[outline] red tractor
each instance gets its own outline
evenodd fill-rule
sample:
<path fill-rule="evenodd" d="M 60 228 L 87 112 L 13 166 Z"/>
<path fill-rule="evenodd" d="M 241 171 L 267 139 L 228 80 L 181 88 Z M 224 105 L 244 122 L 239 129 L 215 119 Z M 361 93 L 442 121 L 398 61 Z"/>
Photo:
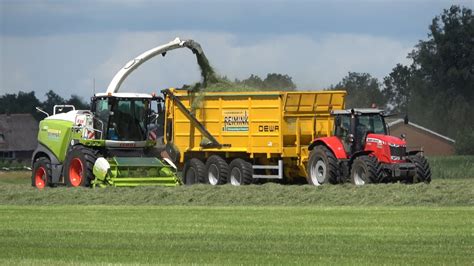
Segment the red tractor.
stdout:
<path fill-rule="evenodd" d="M 385 121 L 385 116 L 382 110 L 371 108 L 367 109 L 335 110 L 330 113 L 335 117 L 333 136 L 315 139 L 309 146 L 310 155 L 307 167 L 307 179 L 309 184 L 318 185 L 329 183 L 335 184 L 349 181 L 356 185 L 362 185 L 370 183 L 383 183 L 400 181 L 406 183 L 416 183 L 420 182 L 431 183 L 431 171 L 428 162 L 420 150 L 407 151 L 404 136 L 400 138 L 389 135 Z"/>

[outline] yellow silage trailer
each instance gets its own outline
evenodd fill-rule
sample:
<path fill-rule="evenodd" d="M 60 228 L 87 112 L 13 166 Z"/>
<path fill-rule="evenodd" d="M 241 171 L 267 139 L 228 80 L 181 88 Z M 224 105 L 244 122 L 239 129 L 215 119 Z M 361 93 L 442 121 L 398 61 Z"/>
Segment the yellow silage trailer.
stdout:
<path fill-rule="evenodd" d="M 164 141 L 169 152 L 175 154 L 175 159 L 183 173 L 184 184 L 202 183 L 221 184 L 228 182 L 237 185 L 252 183 L 259 179 L 283 179 L 291 181 L 298 177 L 306 177 L 306 164 L 309 156 L 308 147 L 312 140 L 318 137 L 331 136 L 333 128 L 333 117 L 329 114 L 333 110 L 344 109 L 346 91 L 273 91 L 251 92 L 216 92 L 194 93 L 185 90 L 170 89 L 162 91 L 165 97 L 164 120 Z"/>

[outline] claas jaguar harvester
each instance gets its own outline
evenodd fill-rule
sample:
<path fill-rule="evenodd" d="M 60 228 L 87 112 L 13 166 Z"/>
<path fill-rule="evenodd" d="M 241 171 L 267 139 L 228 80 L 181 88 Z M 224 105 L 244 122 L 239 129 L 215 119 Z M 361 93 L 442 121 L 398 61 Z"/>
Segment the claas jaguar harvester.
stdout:
<path fill-rule="evenodd" d="M 152 106 L 163 100 L 153 95 L 138 93 L 118 93 L 120 86 L 126 77 L 141 64 L 156 55 L 165 55 L 167 51 L 180 48 L 189 48 L 195 53 L 202 53 L 200 45 L 191 40 L 182 41 L 178 37 L 172 42 L 149 50 L 130 61 L 116 74 L 109 85 L 106 93 L 99 93 L 92 97 L 91 110 L 76 110 L 70 106 L 55 106 L 52 115 L 39 122 L 38 145 L 32 156 L 32 185 L 39 188 L 63 184 L 74 187 L 81 186 L 124 186 L 157 185 L 174 186 L 180 183 L 174 164 L 170 161 L 159 159 L 153 151 L 156 143 L 156 136 L 153 129 L 156 122 L 156 115 L 152 111 Z M 71 108 L 69 112 L 57 113 L 60 109 Z"/>

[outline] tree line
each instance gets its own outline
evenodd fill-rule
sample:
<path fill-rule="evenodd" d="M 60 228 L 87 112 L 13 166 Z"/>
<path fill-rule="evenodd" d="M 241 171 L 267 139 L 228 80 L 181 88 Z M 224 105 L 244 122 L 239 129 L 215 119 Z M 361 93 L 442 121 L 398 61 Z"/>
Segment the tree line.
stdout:
<path fill-rule="evenodd" d="M 0 114 L 29 113 L 33 115 L 37 120 L 43 119 L 45 115 L 41 113 L 36 111 L 36 107 L 38 107 L 50 114 L 53 112 L 54 105 L 58 105 L 65 104 L 74 105 L 78 109 L 89 109 L 89 104 L 80 97 L 76 95 L 71 95 L 69 99 L 65 99 L 53 91 L 51 90 L 45 94 L 46 98 L 44 101 L 40 101 L 36 96 L 34 91 L 29 92 L 25 92 L 21 91 L 15 94 L 7 94 L 0 96 Z"/>

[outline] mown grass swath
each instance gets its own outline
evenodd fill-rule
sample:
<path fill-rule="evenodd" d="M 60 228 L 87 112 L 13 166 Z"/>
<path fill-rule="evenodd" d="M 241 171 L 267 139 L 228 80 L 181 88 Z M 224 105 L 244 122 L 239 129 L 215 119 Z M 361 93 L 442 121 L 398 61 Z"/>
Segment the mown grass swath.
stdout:
<path fill-rule="evenodd" d="M 155 187 L 120 188 L 89 189 L 85 188 L 67 188 L 63 187 L 49 188 L 39 191 L 31 187 L 30 172 L 4 172 L 0 174 L 0 204 L 17 205 L 149 205 L 216 206 L 345 206 L 349 205 L 364 206 L 472 206 L 474 202 L 473 163 L 474 157 L 446 157 L 430 159 L 433 170 L 433 180 L 431 184 L 417 184 L 413 185 L 397 184 L 382 184 L 357 187 L 350 184 L 315 187 L 307 185 L 283 185 L 272 183 L 239 187 L 235 187 L 228 185 L 214 187 L 205 185 L 183 186 L 175 188 Z"/>

